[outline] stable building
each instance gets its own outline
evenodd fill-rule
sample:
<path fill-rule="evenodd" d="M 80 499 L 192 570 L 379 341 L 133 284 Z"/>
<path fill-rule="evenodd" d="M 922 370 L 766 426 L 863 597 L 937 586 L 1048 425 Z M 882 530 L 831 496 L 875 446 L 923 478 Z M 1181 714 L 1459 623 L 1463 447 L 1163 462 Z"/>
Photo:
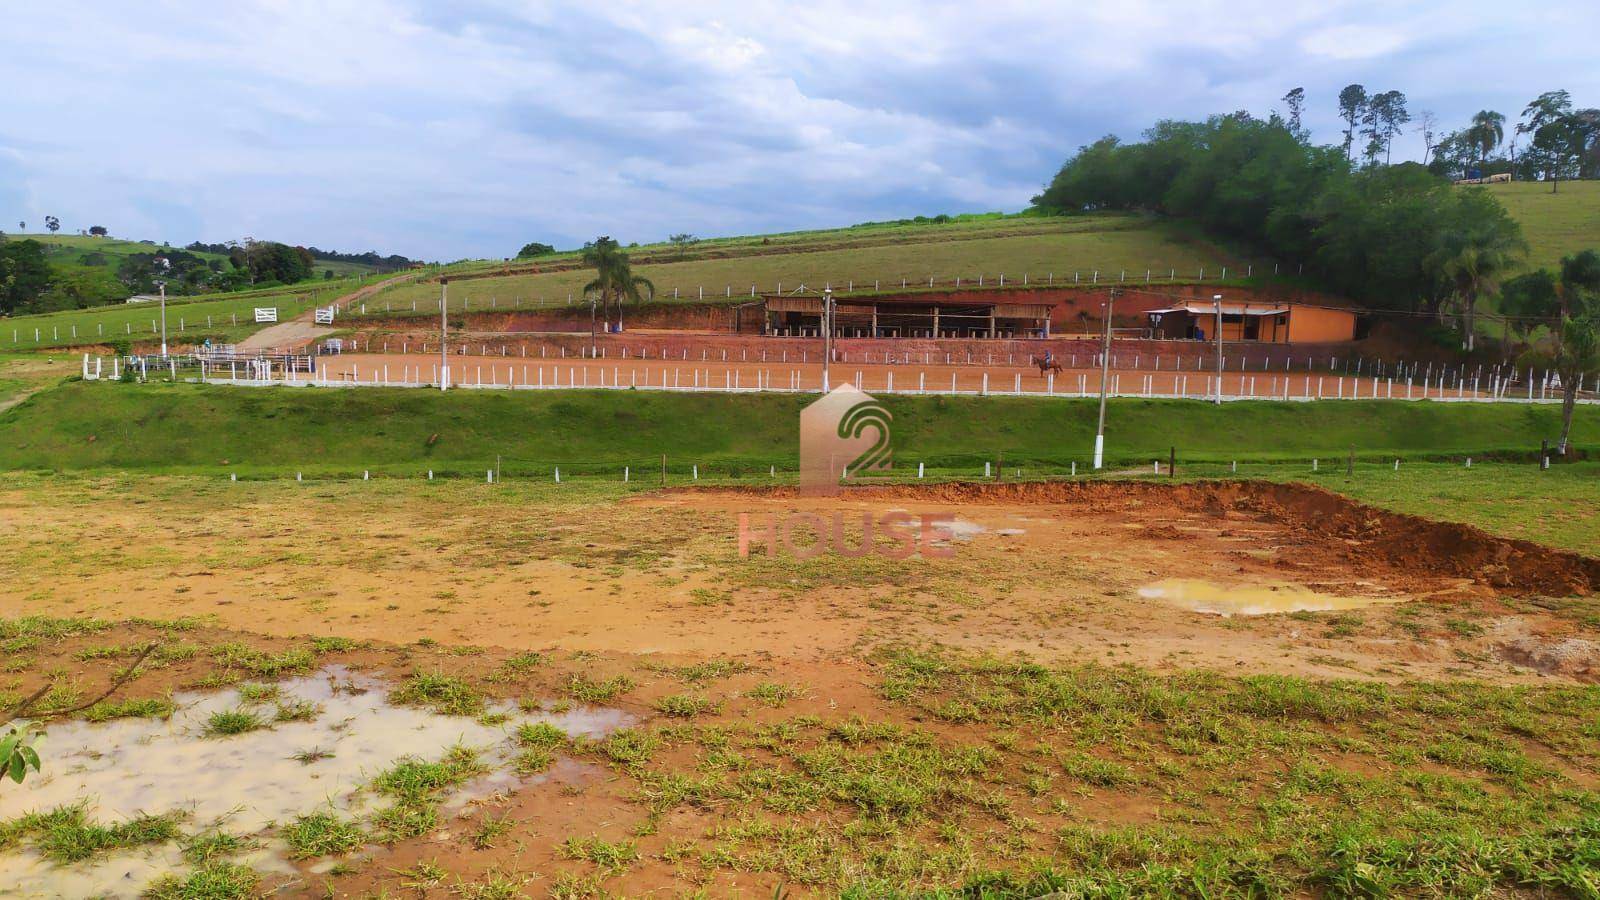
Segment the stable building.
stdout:
<path fill-rule="evenodd" d="M 834 336 L 839 337 L 923 338 L 1050 338 L 1051 303 L 1022 303 L 980 300 L 903 297 L 899 298 L 841 299 L 834 300 Z M 764 333 L 773 336 L 820 337 L 824 299 L 812 296 L 777 296 L 764 298 Z"/>
<path fill-rule="evenodd" d="M 1356 339 L 1357 315 L 1353 310 L 1288 303 L 1222 302 L 1220 327 L 1222 340 L 1230 342 L 1292 343 L 1326 343 L 1350 341 Z M 1216 340 L 1218 325 L 1218 306 L 1215 302 L 1193 301 L 1147 311 L 1151 337 L 1160 340 Z"/>

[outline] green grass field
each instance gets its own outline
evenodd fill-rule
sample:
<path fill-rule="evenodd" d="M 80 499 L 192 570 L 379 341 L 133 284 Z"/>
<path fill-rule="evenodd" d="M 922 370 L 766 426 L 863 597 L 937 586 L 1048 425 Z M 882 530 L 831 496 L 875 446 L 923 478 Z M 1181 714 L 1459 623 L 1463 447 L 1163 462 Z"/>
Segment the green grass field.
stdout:
<path fill-rule="evenodd" d="M 131 256 L 181 249 L 155 242 L 140 241 L 109 237 L 41 233 L 25 234 L 7 234 L 9 240 L 34 240 L 44 245 L 50 262 L 83 266 L 94 265 L 93 256 L 98 253 L 106 258 L 106 264 L 113 272 L 121 260 Z M 227 261 L 227 256 L 201 251 L 185 251 L 207 260 Z"/>
<path fill-rule="evenodd" d="M 1493 533 L 1593 555 L 1600 553 L 1600 462 L 1582 462 L 1541 471 L 1537 466 L 1525 464 L 1476 464 L 1470 469 L 1458 463 L 1406 463 L 1398 473 L 1380 464 L 1359 468 L 1355 477 L 1346 478 L 1343 467 L 1331 467 L 1318 473 L 1269 470 L 1266 477 L 1311 482 L 1362 501 L 1414 515 L 1467 523 Z M 1245 467 L 1244 474 L 1253 474 L 1252 467 Z"/>
<path fill-rule="evenodd" d="M 961 215 L 946 222 L 898 223 L 867 223 L 844 227 L 697 239 L 684 249 L 665 240 L 631 245 L 626 250 L 636 262 L 669 262 L 687 256 L 747 254 L 754 251 L 793 250 L 815 251 L 846 246 L 858 247 L 886 243 L 920 243 L 1059 231 L 1065 219 L 1024 212 L 1015 214 L 994 213 Z M 503 265 L 498 260 L 474 260 L 453 264 L 450 269 L 457 272 L 491 271 Z M 574 261 L 581 256 L 581 250 L 573 249 L 515 263 L 541 263 Z M 1105 222 L 1118 218 L 1137 221 L 1137 216 L 1121 213 L 1106 213 L 1092 217 Z"/>
<path fill-rule="evenodd" d="M 209 337 L 216 341 L 233 342 L 262 328 L 254 323 L 253 309 L 257 307 L 277 307 L 280 322 L 294 317 L 316 303 L 326 302 L 359 286 L 356 279 L 338 279 L 331 281 L 317 281 L 289 287 L 187 297 L 169 297 L 167 307 L 168 334 L 170 343 L 190 343 Z M 114 340 L 142 341 L 159 340 L 159 303 L 119 304 L 0 319 L 0 350 L 23 350 L 81 345 Z"/>
<path fill-rule="evenodd" d="M 1519 182 L 1486 186 L 1488 190 L 1503 203 L 1514 218 L 1521 224 L 1530 248 L 1528 269 L 1547 268 L 1555 271 L 1561 257 L 1586 249 L 1600 249 L 1600 181 L 1560 182 L 1556 193 L 1552 193 L 1550 185 L 1536 182 Z"/>
<path fill-rule="evenodd" d="M 37 241 L 45 245 L 51 264 L 85 267 L 104 267 L 113 272 L 122 259 L 130 256 L 176 250 L 181 250 L 206 260 L 214 260 L 225 263 L 229 260 L 226 255 L 204 251 L 191 251 L 155 242 L 130 240 L 113 237 L 100 237 L 41 233 L 37 234 L 7 234 L 8 239 Z M 337 278 L 373 272 L 372 267 L 356 263 L 328 260 L 316 260 L 314 267 L 319 277 L 323 271 L 331 269 Z M 104 262 L 96 262 L 96 254 L 104 258 Z"/>
<path fill-rule="evenodd" d="M 625 465 L 650 472 L 665 453 L 676 472 L 698 463 L 708 475 L 794 469 L 797 457 L 797 415 L 812 396 L 582 392 L 438 392 L 400 389 L 238 388 L 177 384 L 129 385 L 72 383 L 42 393 L 0 417 L 0 468 L 117 468 L 278 473 L 296 469 L 337 474 L 369 469 L 409 475 L 425 468 L 476 473 L 499 458 L 507 473 L 546 476 L 555 465 L 570 473 L 616 474 Z M 1231 403 L 1220 409 L 1203 403 L 1126 399 L 1113 401 L 1106 434 L 1110 465 L 1144 467 L 1176 445 L 1183 463 L 1267 460 L 1332 465 L 1352 451 L 1368 460 L 1531 454 L 1559 430 L 1557 407 L 1389 402 Z M 966 477 L 1001 458 L 1033 475 L 1061 472 L 1075 462 L 1086 472 L 1097 408 L 1093 401 L 892 396 L 883 400 L 894 416 L 894 453 L 903 470 L 920 463 Z M 1579 447 L 1600 442 L 1600 411 L 1583 407 L 1574 429 Z"/>
<path fill-rule="evenodd" d="M 758 292 L 790 291 L 799 287 L 871 290 L 876 282 L 897 288 L 902 280 L 925 286 L 930 275 L 946 285 L 958 276 L 975 286 L 981 274 L 988 285 L 1004 274 L 1008 283 L 1057 281 L 1071 284 L 1076 271 L 1085 282 L 1098 270 L 1100 280 L 1116 280 L 1124 270 L 1129 279 L 1144 279 L 1147 269 L 1164 278 L 1175 268 L 1178 281 L 1193 281 L 1203 267 L 1213 280 L 1228 266 L 1231 275 L 1242 274 L 1245 263 L 1232 252 L 1169 223 L 1121 214 L 1063 218 L 996 218 L 968 224 L 910 226 L 811 233 L 790 240 L 802 252 L 774 253 L 756 237 L 731 239 L 718 251 L 766 253 L 722 258 L 693 258 L 710 248 L 697 246 L 684 261 L 646 262 L 652 257 L 636 249 L 635 272 L 654 281 L 658 299 L 697 300 L 703 287 L 706 298 L 749 299 L 753 284 Z M 498 304 L 558 305 L 578 296 L 593 272 L 581 270 L 463 280 L 451 287 L 451 302 L 487 306 L 493 297 Z M 437 310 L 438 284 L 412 284 L 387 291 L 367 303 L 368 314 L 410 310 L 414 301 L 418 311 Z M 494 266 L 461 266 L 454 271 L 492 271 Z"/>

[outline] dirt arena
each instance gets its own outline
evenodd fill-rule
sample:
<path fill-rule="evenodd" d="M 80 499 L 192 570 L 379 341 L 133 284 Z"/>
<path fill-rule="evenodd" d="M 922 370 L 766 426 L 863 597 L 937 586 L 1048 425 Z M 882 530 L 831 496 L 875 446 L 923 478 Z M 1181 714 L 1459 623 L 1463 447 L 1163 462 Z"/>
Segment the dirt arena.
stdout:
<path fill-rule="evenodd" d="M 624 359 L 529 358 L 459 355 L 449 357 L 452 384 L 529 388 L 592 387 L 818 390 L 824 378 L 819 362 Z M 1068 368 L 1042 376 L 1036 367 L 1013 365 L 945 365 L 836 363 L 830 371 L 834 385 L 847 380 L 867 392 L 994 393 L 1055 394 L 1065 396 L 1099 395 L 1101 374 L 1099 368 Z M 1487 391 L 1455 386 L 1445 387 L 1333 374 L 1228 371 L 1222 376 L 1224 398 L 1299 399 L 1459 399 L 1487 397 Z M 317 378 L 368 384 L 438 384 L 441 363 L 437 355 L 364 353 L 319 357 Z M 1193 368 L 1181 371 L 1112 370 L 1110 390 L 1119 396 L 1214 397 L 1215 373 Z M 226 377 L 228 370 L 216 370 L 213 376 Z"/>

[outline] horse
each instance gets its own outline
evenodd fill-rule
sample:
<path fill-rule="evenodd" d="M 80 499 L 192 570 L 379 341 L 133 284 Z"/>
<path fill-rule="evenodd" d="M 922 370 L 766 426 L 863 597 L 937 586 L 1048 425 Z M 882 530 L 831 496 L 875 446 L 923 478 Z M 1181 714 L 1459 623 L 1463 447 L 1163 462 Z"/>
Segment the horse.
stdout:
<path fill-rule="evenodd" d="M 1059 374 L 1063 372 L 1063 368 L 1060 363 L 1048 357 L 1029 356 L 1031 364 L 1037 367 L 1042 378 L 1048 372 L 1052 372 Z"/>

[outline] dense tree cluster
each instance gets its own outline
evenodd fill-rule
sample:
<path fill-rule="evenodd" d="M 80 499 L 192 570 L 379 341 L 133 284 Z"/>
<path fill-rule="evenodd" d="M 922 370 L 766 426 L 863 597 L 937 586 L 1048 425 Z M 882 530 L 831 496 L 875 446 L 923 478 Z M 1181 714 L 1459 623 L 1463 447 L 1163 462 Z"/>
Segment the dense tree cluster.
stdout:
<path fill-rule="evenodd" d="M 1513 256 L 1520 246 L 1519 228 L 1498 202 L 1482 190 L 1458 190 L 1415 163 L 1355 167 L 1343 147 L 1314 146 L 1278 115 L 1266 121 L 1240 111 L 1199 122 L 1161 121 L 1138 144 L 1123 144 L 1111 136 L 1083 148 L 1065 164 L 1034 203 L 1055 211 L 1104 209 L 1145 210 L 1195 220 L 1211 230 L 1261 247 L 1282 259 L 1304 265 L 1305 272 L 1338 291 L 1375 307 L 1441 312 L 1461 287 L 1450 260 L 1488 245 Z"/>
<path fill-rule="evenodd" d="M 533 258 L 553 254 L 557 251 L 552 245 L 540 242 L 530 242 L 522 247 L 515 256 L 519 259 L 526 259 Z"/>
<path fill-rule="evenodd" d="M 257 285 L 268 284 L 291 284 L 314 277 L 314 258 L 308 249 L 275 242 L 254 242 L 244 247 L 235 247 L 228 256 L 236 269 L 250 272 L 250 282 Z"/>
<path fill-rule="evenodd" d="M 52 275 L 43 244 L 34 240 L 11 240 L 0 243 L 0 313 L 9 314 L 27 308 L 49 287 Z"/>
<path fill-rule="evenodd" d="M 337 261 L 369 266 L 380 272 L 395 271 L 408 268 L 415 265 L 417 261 L 398 254 L 381 255 L 373 251 L 357 253 L 346 253 L 322 250 L 313 246 L 307 249 L 313 259 L 321 261 Z"/>
<path fill-rule="evenodd" d="M 324 250 L 314 247 L 304 248 L 313 260 L 347 262 L 371 267 L 378 271 L 393 271 L 408 268 L 416 262 L 398 254 L 383 255 L 370 251 L 359 253 L 345 253 Z M 220 243 L 208 243 L 196 241 L 186 245 L 184 249 L 195 252 L 207 252 L 231 257 L 234 252 L 242 247 L 246 249 L 260 243 L 272 243 L 247 240 L 243 244 L 235 241 Z"/>
<path fill-rule="evenodd" d="M 1564 448 L 1577 384 L 1600 373 L 1600 254 L 1590 250 L 1563 259 L 1560 273 L 1534 272 L 1506 281 L 1528 251 L 1518 225 L 1486 188 L 1453 186 L 1448 177 L 1507 171 L 1557 184 L 1563 178 L 1600 176 L 1600 110 L 1575 110 L 1566 91 L 1545 92 L 1528 105 L 1511 134 L 1529 139 L 1522 153 L 1495 154 L 1506 136 L 1506 116 L 1483 110 L 1462 130 L 1438 136 L 1433 114 L 1421 113 L 1421 129 L 1431 160 L 1390 165 L 1392 143 L 1412 118 L 1398 90 L 1369 95 L 1361 85 L 1349 85 L 1338 97 L 1344 139 L 1338 146 L 1313 146 L 1301 122 L 1305 93 L 1297 88 L 1284 97 L 1289 113 L 1262 120 L 1244 112 L 1214 116 L 1203 122 L 1161 121 L 1131 145 L 1110 136 L 1080 149 L 1033 200 L 1039 210 L 1062 213 L 1107 209 L 1147 211 L 1196 221 L 1211 231 L 1267 250 L 1323 284 L 1372 307 L 1455 319 L 1464 350 L 1474 349 L 1479 304 L 1499 296 L 1505 331 L 1504 353 L 1512 353 L 1511 331 L 1526 344 L 1523 352 L 1561 373 L 1565 402 Z"/>
<path fill-rule="evenodd" d="M 205 258 L 182 250 L 164 250 L 134 254 L 123 258 L 116 270 L 117 278 L 134 293 L 153 293 L 159 288 L 158 282 L 166 283 L 168 293 L 179 294 L 201 293 L 208 289 L 227 286 L 227 280 L 221 277 L 225 268 L 219 260 Z"/>

